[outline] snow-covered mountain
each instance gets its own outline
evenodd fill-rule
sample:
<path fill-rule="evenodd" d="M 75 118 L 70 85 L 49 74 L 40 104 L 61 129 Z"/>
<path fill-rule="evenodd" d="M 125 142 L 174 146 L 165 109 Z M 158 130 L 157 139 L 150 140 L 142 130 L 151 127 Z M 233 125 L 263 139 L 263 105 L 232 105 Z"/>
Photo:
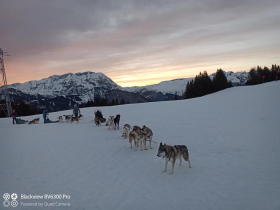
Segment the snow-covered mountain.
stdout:
<path fill-rule="evenodd" d="M 154 101 L 155 95 L 161 94 L 162 96 L 167 98 L 169 93 L 170 94 L 174 97 L 175 92 L 176 93 L 181 97 L 184 93 L 186 86 L 187 82 L 195 78 L 183 78 L 181 79 L 176 79 L 168 81 L 164 81 L 154 85 L 151 85 L 139 87 L 140 86 L 129 87 L 123 88 L 127 91 L 137 93 L 141 95 Z M 227 72 L 224 72 L 226 76 L 228 81 L 231 81 L 234 86 L 240 86 L 245 85 L 245 84 L 248 79 L 248 72 L 237 72 L 235 73 L 231 71 Z M 216 73 L 209 75 L 212 80 L 213 78 L 215 74 Z"/>
<path fill-rule="evenodd" d="M 235 86 L 241 86 L 245 85 L 245 84 L 248 79 L 248 72 L 242 71 L 244 72 L 237 72 L 235 73 L 231 71 L 227 72 L 224 71 L 224 72 L 226 76 L 228 81 L 233 82 L 231 83 Z M 214 73 L 210 75 L 210 77 L 212 80 L 215 74 L 216 73 Z"/>
<path fill-rule="evenodd" d="M 109 78 L 102 73 L 86 72 L 82 73 L 78 73 L 74 74 L 70 73 L 58 76 L 59 75 L 55 75 L 48 78 L 36 81 L 31 81 L 23 83 L 16 83 L 8 86 L 8 88 L 11 88 L 22 91 L 23 93 L 33 95 L 40 95 L 51 98 L 58 96 L 70 97 L 77 96 L 81 99 L 82 102 L 86 102 L 91 99 L 98 95 L 98 96 L 103 97 L 108 90 L 121 89 L 121 87 L 115 83 Z"/>

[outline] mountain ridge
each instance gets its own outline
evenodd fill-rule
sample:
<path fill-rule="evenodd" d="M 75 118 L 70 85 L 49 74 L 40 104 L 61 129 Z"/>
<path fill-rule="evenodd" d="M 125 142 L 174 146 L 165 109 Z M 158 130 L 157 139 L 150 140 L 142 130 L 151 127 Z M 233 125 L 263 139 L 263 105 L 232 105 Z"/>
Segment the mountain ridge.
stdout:
<path fill-rule="evenodd" d="M 59 105 L 65 103 L 59 107 L 72 107 L 74 103 L 84 104 L 91 100 L 94 101 L 95 98 L 106 98 L 109 103 L 115 98 L 123 99 L 132 103 L 138 103 L 154 101 L 165 101 L 174 99 L 175 93 L 178 97 L 178 99 L 183 99 L 183 95 L 186 87 L 187 82 L 195 78 L 182 78 L 163 81 L 157 84 L 144 86 L 122 87 L 104 74 L 100 72 L 95 72 L 85 71 L 87 72 L 69 73 L 61 75 L 55 75 L 39 80 L 34 80 L 22 83 L 16 83 L 6 86 L 9 90 L 12 100 L 17 103 L 24 101 L 40 108 L 45 107 L 55 107 L 56 97 L 59 101 Z M 248 72 L 238 72 L 234 73 L 231 71 L 229 72 L 225 72 L 227 79 L 232 82 L 234 86 L 243 85 L 245 84 L 248 78 Z M 43 99 L 47 99 L 53 101 L 48 104 Z M 209 75 L 212 80 L 215 74 L 216 73 Z M 38 103 L 35 103 L 37 99 Z"/>

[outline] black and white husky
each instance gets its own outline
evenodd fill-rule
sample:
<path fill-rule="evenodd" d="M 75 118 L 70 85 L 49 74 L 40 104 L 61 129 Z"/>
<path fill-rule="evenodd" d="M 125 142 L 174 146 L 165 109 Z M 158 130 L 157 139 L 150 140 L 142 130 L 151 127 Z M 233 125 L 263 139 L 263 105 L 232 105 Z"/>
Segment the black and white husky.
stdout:
<path fill-rule="evenodd" d="M 180 165 L 181 167 L 182 160 L 182 156 L 186 162 L 187 160 L 189 164 L 189 168 L 191 168 L 191 164 L 190 163 L 188 150 L 186 146 L 185 145 L 181 145 L 169 146 L 165 144 L 160 143 L 157 156 L 165 158 L 165 168 L 163 172 L 166 172 L 167 168 L 167 165 L 168 161 L 172 162 L 172 170 L 170 174 L 171 176 L 173 173 L 176 159 L 180 159 Z"/>
<path fill-rule="evenodd" d="M 71 119 L 72 115 L 63 115 L 65 118 L 66 123 L 71 121 Z"/>
<path fill-rule="evenodd" d="M 63 117 L 61 116 L 58 117 L 59 123 L 63 123 Z"/>
<path fill-rule="evenodd" d="M 107 123 L 106 123 L 109 127 L 108 128 L 109 130 L 114 129 L 114 116 L 109 116 Z"/>

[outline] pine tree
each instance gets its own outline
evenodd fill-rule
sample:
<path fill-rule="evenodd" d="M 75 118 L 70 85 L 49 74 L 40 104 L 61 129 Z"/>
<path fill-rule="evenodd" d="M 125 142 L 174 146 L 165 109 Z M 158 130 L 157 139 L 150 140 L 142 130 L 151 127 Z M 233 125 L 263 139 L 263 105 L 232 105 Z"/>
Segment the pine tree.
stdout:
<path fill-rule="evenodd" d="M 249 70 L 249 75 L 248 79 L 246 83 L 246 85 L 253 85 L 257 84 L 257 76 L 256 69 L 255 68 L 251 68 L 250 72 Z"/>
<path fill-rule="evenodd" d="M 111 104 L 112 106 L 116 105 L 116 103 L 113 97 Z"/>
<path fill-rule="evenodd" d="M 177 92 L 176 90 L 174 97 L 173 101 L 174 100 L 178 100 L 178 97 Z"/>
<path fill-rule="evenodd" d="M 100 106 L 108 106 L 108 102 L 106 98 L 102 98 L 100 102 Z"/>
<path fill-rule="evenodd" d="M 213 84 L 215 91 L 218 91 L 226 89 L 228 86 L 228 82 L 225 74 L 223 70 L 222 69 L 218 69 L 214 77 L 213 78 Z"/>

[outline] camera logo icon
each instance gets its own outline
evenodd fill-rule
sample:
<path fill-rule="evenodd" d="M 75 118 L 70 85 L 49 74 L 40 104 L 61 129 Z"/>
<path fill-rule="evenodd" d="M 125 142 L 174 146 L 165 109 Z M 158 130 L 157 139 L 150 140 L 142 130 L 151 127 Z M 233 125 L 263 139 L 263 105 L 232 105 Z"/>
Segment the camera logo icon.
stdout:
<path fill-rule="evenodd" d="M 10 194 L 9 193 L 5 193 L 3 196 L 3 197 L 5 201 L 10 199 Z"/>
<path fill-rule="evenodd" d="M 11 205 L 12 207 L 16 207 L 18 204 L 19 203 L 15 200 L 19 197 L 18 196 L 16 193 L 12 193 L 11 195 L 8 193 L 6 193 L 3 195 L 4 201 L 3 203 L 4 207 L 9 207 Z M 12 201 L 10 202 L 9 200 L 11 197 Z"/>
<path fill-rule="evenodd" d="M 16 193 L 13 193 L 11 196 L 12 201 L 13 200 L 16 200 L 18 197 Z"/>
<path fill-rule="evenodd" d="M 14 207 L 15 207 L 19 204 L 18 203 L 16 200 L 12 200 L 11 202 L 11 206 Z"/>
<path fill-rule="evenodd" d="M 9 200 L 5 200 L 3 203 L 4 207 L 9 207 L 10 205 L 10 204 Z"/>

